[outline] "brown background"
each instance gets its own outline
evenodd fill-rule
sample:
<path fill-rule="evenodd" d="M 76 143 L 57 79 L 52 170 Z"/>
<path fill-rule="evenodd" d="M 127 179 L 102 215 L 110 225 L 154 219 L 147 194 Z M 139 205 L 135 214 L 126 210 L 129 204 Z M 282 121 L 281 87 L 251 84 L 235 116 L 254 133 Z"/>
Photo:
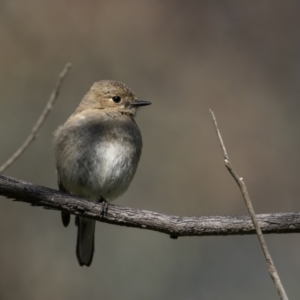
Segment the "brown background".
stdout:
<path fill-rule="evenodd" d="M 7 170 L 5 174 L 50 187 L 57 188 L 51 139 L 53 132 L 73 111 L 92 83 L 100 79 L 114 79 L 126 83 L 142 99 L 153 102 L 153 106 L 141 109 L 137 118 L 144 140 L 144 150 L 137 174 L 128 192 L 116 204 L 182 216 L 247 214 L 239 191 L 224 167 L 208 108 L 215 111 L 230 156 L 238 172 L 245 179 L 257 213 L 299 211 L 300 139 L 299 135 L 300 23 L 300 1 L 169 1 L 149 0 L 121 1 L 19 0 L 0 2 L 0 136 L 1 140 L 0 163 L 5 161 L 26 137 L 45 104 L 61 70 L 66 62 L 73 62 L 73 67 L 64 84 L 58 102 L 40 133 L 39 138 L 13 167 Z M 73 223 L 66 230 L 62 227 L 59 214 L 1 198 L 0 207 L 0 299 L 46 300 L 51 299 L 144 299 L 278 299 L 268 274 L 256 236 L 181 238 L 175 241 L 164 235 L 158 233 L 97 223 L 95 258 L 90 268 L 79 268 L 75 256 L 75 227 Z M 266 236 L 266 239 L 290 299 L 297 299 L 299 294 L 300 246 L 299 235 Z"/>

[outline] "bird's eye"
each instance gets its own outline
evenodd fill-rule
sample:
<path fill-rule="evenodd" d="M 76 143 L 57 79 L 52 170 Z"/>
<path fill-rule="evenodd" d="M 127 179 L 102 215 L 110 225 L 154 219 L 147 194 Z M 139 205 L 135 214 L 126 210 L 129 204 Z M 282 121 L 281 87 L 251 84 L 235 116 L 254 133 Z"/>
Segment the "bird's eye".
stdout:
<path fill-rule="evenodd" d="M 119 96 L 113 96 L 112 99 L 115 103 L 120 103 L 121 101 L 121 97 Z"/>

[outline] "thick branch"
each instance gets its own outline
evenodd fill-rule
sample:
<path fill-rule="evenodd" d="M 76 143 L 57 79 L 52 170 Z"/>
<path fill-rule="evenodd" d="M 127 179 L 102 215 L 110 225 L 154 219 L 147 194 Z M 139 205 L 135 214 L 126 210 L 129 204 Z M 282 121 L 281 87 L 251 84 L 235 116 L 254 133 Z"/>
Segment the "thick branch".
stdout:
<path fill-rule="evenodd" d="M 102 208 L 102 204 L 92 203 L 85 199 L 73 196 L 45 187 L 40 186 L 13 178 L 5 176 L 0 176 L 0 195 L 37 206 L 41 206 L 50 209 L 61 210 L 66 211 L 72 214 L 88 217 L 98 221 L 112 224 L 156 231 L 170 235 L 171 237 L 188 236 L 238 235 L 256 234 L 250 217 L 246 216 L 207 216 L 189 217 L 171 216 L 149 211 L 129 208 L 110 204 L 106 215 L 101 215 Z M 300 213 L 278 213 L 276 214 L 267 214 L 257 215 L 261 229 L 265 233 L 300 233 Z"/>

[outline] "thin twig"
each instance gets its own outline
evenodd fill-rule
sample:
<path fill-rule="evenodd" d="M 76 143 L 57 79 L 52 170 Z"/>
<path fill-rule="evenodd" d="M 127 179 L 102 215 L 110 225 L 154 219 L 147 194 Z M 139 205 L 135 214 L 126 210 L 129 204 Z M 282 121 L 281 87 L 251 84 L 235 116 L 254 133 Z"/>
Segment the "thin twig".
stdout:
<path fill-rule="evenodd" d="M 222 138 L 218 126 L 215 116 L 212 110 L 210 110 L 213 120 L 215 128 L 221 148 L 223 152 L 224 159 L 226 167 L 238 185 L 240 189 L 242 194 L 249 213 L 251 217 L 254 226 L 262 249 L 267 263 L 268 271 L 274 283 L 276 288 L 279 295 L 282 300 L 288 300 L 286 293 L 282 284 L 267 246 L 263 235 L 260 227 L 258 219 L 255 213 L 245 184 L 242 177 L 238 175 L 232 166 L 228 155 Z"/>
<path fill-rule="evenodd" d="M 67 63 L 64 68 L 62 72 L 60 73 L 58 81 L 45 107 L 33 128 L 32 129 L 30 134 L 24 142 L 16 152 L 0 167 L 0 174 L 2 173 L 20 157 L 34 140 L 36 139 L 37 135 L 37 134 L 51 110 L 56 99 L 57 99 L 63 81 L 68 72 L 71 67 L 71 63 Z"/>
<path fill-rule="evenodd" d="M 172 216 L 144 210 L 125 207 L 109 204 L 107 212 L 103 215 L 102 204 L 92 202 L 88 199 L 81 198 L 46 187 L 41 186 L 11 177 L 0 175 L 0 195 L 19 201 L 42 207 L 49 209 L 64 211 L 74 215 L 90 218 L 98 221 L 116 225 L 150 230 L 166 234 L 173 238 L 189 236 L 210 236 L 243 235 L 256 234 L 253 224 L 249 216 L 195 216 L 191 217 L 181 216 Z M 275 213 L 258 215 L 259 224 L 263 232 L 270 234 L 300 233 L 300 213 Z"/>

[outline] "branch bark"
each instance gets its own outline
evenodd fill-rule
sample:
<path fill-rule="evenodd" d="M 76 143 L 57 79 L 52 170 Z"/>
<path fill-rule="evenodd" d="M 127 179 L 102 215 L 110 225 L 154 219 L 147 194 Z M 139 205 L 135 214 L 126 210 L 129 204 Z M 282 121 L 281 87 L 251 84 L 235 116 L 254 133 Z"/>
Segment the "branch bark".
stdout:
<path fill-rule="evenodd" d="M 261 229 L 259 223 L 259 221 L 255 213 L 246 185 L 243 180 L 243 178 L 239 176 L 233 167 L 231 163 L 224 143 L 214 114 L 212 110 L 210 110 L 213 120 L 215 128 L 224 157 L 225 166 L 236 182 L 241 192 L 256 232 L 260 244 L 264 254 L 268 269 L 268 271 L 273 281 L 281 300 L 288 300 L 288 298 L 283 285 L 280 278 L 268 248 Z"/>
<path fill-rule="evenodd" d="M 200 216 L 190 217 L 172 216 L 149 211 L 136 209 L 109 204 L 108 209 L 106 214 L 102 215 L 102 204 L 93 203 L 88 200 L 60 192 L 56 190 L 13 178 L 0 175 L 0 195 L 19 201 L 28 203 L 34 206 L 41 206 L 47 209 L 51 209 L 69 212 L 70 214 L 87 217 L 98 221 L 117 225 L 150 230 L 160 232 L 169 235 L 173 238 L 184 236 L 213 236 L 236 235 L 244 235 L 255 234 L 255 229 L 249 216 Z M 275 214 L 267 214 L 257 215 L 259 226 L 264 233 L 300 233 L 300 213 L 277 213 Z"/>

